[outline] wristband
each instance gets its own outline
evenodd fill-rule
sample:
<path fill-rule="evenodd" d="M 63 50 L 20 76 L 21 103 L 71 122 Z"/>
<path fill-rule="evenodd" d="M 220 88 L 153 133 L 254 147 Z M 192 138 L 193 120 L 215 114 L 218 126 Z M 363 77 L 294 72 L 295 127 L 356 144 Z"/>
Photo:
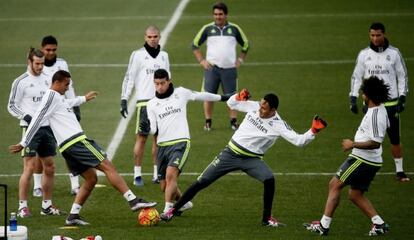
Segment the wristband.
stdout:
<path fill-rule="evenodd" d="M 245 61 L 240 57 L 239 56 L 238 60 L 241 64 L 242 63 Z"/>

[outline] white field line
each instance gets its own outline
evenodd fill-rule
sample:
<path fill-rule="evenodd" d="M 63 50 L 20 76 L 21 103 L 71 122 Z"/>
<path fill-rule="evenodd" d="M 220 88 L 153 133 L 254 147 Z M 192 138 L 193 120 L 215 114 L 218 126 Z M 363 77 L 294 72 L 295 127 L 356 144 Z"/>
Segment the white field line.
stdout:
<path fill-rule="evenodd" d="M 125 119 L 122 117 L 110 142 L 107 149 L 107 154 L 109 159 L 112 160 L 115 155 L 118 148 L 121 142 L 127 128 L 129 122 L 134 113 L 136 108 L 136 104 L 135 100 L 137 95 L 134 92 L 134 94 L 129 102 L 128 107 L 129 116 Z M 181 0 L 174 12 L 171 18 L 166 26 L 161 32 L 162 37 L 160 40 L 160 45 L 165 47 L 169 36 L 172 31 L 180 18 L 185 8 L 189 1 L 190 0 Z"/>
<path fill-rule="evenodd" d="M 232 18 L 243 19 L 280 19 L 303 18 L 338 18 L 361 17 L 407 17 L 414 16 L 414 12 L 398 12 L 376 13 L 364 13 L 329 13 L 313 14 L 309 13 L 297 14 L 274 14 L 252 15 L 229 15 L 230 19 Z M 0 18 L 0 22 L 22 22 L 31 21 L 29 22 L 38 21 L 40 22 L 45 21 L 120 21 L 143 20 L 162 20 L 169 19 L 171 16 L 113 16 L 109 17 L 105 16 L 89 16 L 85 17 L 36 17 Z M 188 15 L 180 17 L 182 20 L 205 19 L 211 19 L 211 15 Z"/>
<path fill-rule="evenodd" d="M 280 61 L 258 62 L 245 62 L 242 66 L 267 66 L 282 65 L 280 66 L 287 65 L 333 65 L 350 64 L 354 64 L 356 60 L 352 59 L 353 60 L 308 60 L 286 61 Z M 126 68 L 129 64 L 70 64 L 70 67 L 87 68 Z M 172 63 L 170 67 L 199 67 L 199 63 Z M 26 67 L 26 64 L 16 64 L 0 63 L 0 68 L 17 68 Z M 414 57 L 403 58 L 407 62 L 414 61 Z M 165 37 L 163 36 L 162 40 Z"/>
<path fill-rule="evenodd" d="M 296 172 L 276 173 L 276 172 L 272 175 L 279 176 L 332 176 L 336 174 L 337 173 L 313 172 Z M 198 176 L 202 173 L 196 172 L 184 172 L 179 175 L 188 176 Z M 19 174 L 0 174 L 0 178 L 3 177 L 19 177 L 21 176 L 20 172 Z M 226 175 L 237 176 L 241 176 L 248 175 L 242 172 L 233 172 Z M 377 172 L 377 175 L 395 175 L 395 172 Z M 70 174 L 68 173 L 55 173 L 55 176 L 67 176 Z M 135 174 L 131 173 L 118 173 L 122 176 L 132 176 Z M 142 173 L 142 175 L 147 176 L 152 176 L 153 173 Z M 414 172 L 404 172 L 409 175 L 414 175 Z"/>

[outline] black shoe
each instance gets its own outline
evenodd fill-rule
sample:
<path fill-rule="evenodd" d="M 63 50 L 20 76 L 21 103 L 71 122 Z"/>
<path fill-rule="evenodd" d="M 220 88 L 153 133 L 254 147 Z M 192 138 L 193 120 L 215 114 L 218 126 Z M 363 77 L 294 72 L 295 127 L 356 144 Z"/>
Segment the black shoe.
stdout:
<path fill-rule="evenodd" d="M 397 172 L 396 175 L 396 180 L 402 182 L 406 182 L 410 181 L 410 178 L 403 172 Z"/>

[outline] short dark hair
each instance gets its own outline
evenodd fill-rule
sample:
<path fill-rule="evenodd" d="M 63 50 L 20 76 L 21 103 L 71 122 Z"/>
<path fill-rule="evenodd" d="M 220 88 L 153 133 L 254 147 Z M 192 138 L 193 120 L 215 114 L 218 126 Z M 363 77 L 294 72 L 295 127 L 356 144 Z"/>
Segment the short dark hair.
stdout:
<path fill-rule="evenodd" d="M 384 81 L 375 76 L 371 76 L 363 81 L 361 88 L 362 93 L 377 105 L 378 105 L 385 102 L 389 100 L 389 86 L 384 83 Z"/>
<path fill-rule="evenodd" d="M 41 45 L 43 48 L 44 46 L 49 44 L 58 45 L 57 39 L 53 36 L 51 35 L 47 35 L 49 36 L 45 36 L 42 40 Z"/>
<path fill-rule="evenodd" d="M 62 81 L 66 79 L 67 78 L 71 78 L 71 77 L 70 73 L 64 70 L 59 70 L 55 73 L 54 74 L 52 78 L 52 83 L 56 82 L 57 81 Z"/>
<path fill-rule="evenodd" d="M 372 23 L 369 30 L 382 30 L 383 33 L 385 33 L 385 27 L 382 23 L 378 22 L 374 22 L 376 23 Z"/>
<path fill-rule="evenodd" d="M 213 8 L 213 13 L 215 9 L 219 9 L 223 11 L 225 15 L 226 14 L 227 16 L 228 12 L 228 8 L 226 4 L 222 2 L 218 2 L 214 4 L 212 10 Z"/>
<path fill-rule="evenodd" d="M 29 51 L 27 58 L 29 60 L 32 62 L 33 62 L 33 57 L 35 56 L 39 58 L 45 57 L 44 56 L 44 55 L 42 51 L 38 49 L 36 49 L 32 47 L 31 48 L 30 46 Z"/>
<path fill-rule="evenodd" d="M 164 69 L 157 69 L 154 73 L 154 79 L 164 79 L 169 80 L 169 76 L 168 72 Z"/>
<path fill-rule="evenodd" d="M 279 104 L 279 100 L 277 96 L 275 94 L 271 93 L 270 94 L 266 94 L 263 99 L 269 104 L 270 108 L 273 108 L 277 110 Z"/>

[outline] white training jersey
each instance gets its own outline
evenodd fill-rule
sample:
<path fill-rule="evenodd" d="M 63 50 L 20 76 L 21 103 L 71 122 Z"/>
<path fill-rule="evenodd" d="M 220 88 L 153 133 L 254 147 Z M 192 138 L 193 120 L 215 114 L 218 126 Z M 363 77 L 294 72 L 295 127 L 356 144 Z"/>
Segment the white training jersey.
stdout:
<path fill-rule="evenodd" d="M 303 146 L 308 144 L 314 139 L 314 135 L 311 130 L 309 130 L 303 134 L 298 134 L 283 120 L 277 112 L 272 118 L 261 118 L 259 115 L 260 103 L 255 101 L 237 101 L 234 94 L 227 102 L 228 106 L 233 110 L 236 110 L 242 112 L 247 112 L 239 127 L 233 135 L 231 139 L 231 142 L 235 143 L 247 150 L 255 154 L 262 155 L 270 148 L 279 137 L 283 138 L 294 145 L 299 146 Z"/>
<path fill-rule="evenodd" d="M 365 142 L 371 140 L 382 144 L 385 134 L 386 134 L 386 130 L 389 126 L 389 122 L 386 109 L 382 103 L 380 106 L 368 108 L 367 112 L 364 117 L 356 133 L 354 138 L 354 142 Z M 360 157 L 369 161 L 377 163 L 382 163 L 382 145 L 378 149 L 363 149 L 353 148 L 352 154 Z"/>
<path fill-rule="evenodd" d="M 57 58 L 55 63 L 51 66 L 48 66 L 44 65 L 43 70 L 44 74 L 48 76 L 50 79 L 51 82 L 52 80 L 53 74 L 60 70 L 63 70 L 69 72 L 68 66 L 67 62 L 63 59 L 61 58 Z M 65 93 L 65 97 L 69 99 L 74 98 L 76 97 L 75 90 L 74 92 L 73 82 L 71 78 L 69 88 Z"/>
<path fill-rule="evenodd" d="M 49 89 L 44 96 L 39 107 L 36 111 L 30 124 L 20 143 L 24 147 L 28 145 L 37 131 L 43 123 L 48 121 L 58 144 L 59 145 L 76 134 L 83 132 L 80 124 L 77 120 L 72 108 L 86 102 L 86 98 L 82 96 L 71 99 L 67 99 L 59 93 L 53 90 Z"/>
<path fill-rule="evenodd" d="M 190 139 L 189 127 L 188 126 L 186 105 L 190 101 L 219 101 L 222 97 L 216 94 L 195 92 L 182 87 L 177 87 L 169 97 L 161 99 L 156 97 L 147 102 L 147 108 L 148 118 L 150 122 L 150 133 L 154 134 L 158 129 L 157 144 L 160 144 L 180 139 Z"/>
<path fill-rule="evenodd" d="M 169 60 L 167 52 L 161 50 L 155 59 L 146 51 L 145 47 L 141 48 L 132 52 L 127 70 L 122 85 L 121 100 L 128 100 L 132 92 L 133 88 L 135 88 L 137 99 L 135 100 L 147 100 L 153 98 L 155 95 L 155 89 L 153 80 L 154 78 L 154 72 L 159 69 L 165 69 L 169 74 L 171 79 Z"/>
<path fill-rule="evenodd" d="M 50 82 L 48 77 L 43 73 L 38 76 L 33 76 L 29 70 L 14 80 L 9 97 L 8 108 L 9 113 L 16 118 L 20 119 L 20 126 L 28 126 L 27 122 L 23 120 L 24 116 L 28 114 L 32 117 L 39 106 L 42 100 L 43 95 L 46 93 L 50 86 Z M 46 126 L 49 125 L 47 121 L 43 122 L 42 126 Z"/>
<path fill-rule="evenodd" d="M 400 51 L 396 48 L 390 45 L 382 52 L 377 52 L 369 47 L 361 50 L 357 58 L 356 65 L 351 80 L 351 87 L 350 96 L 359 96 L 359 92 L 363 79 L 367 79 L 371 76 L 376 76 L 384 81 L 390 88 L 389 93 L 392 100 L 402 95 L 406 96 L 408 91 L 408 77 L 406 67 Z"/>

